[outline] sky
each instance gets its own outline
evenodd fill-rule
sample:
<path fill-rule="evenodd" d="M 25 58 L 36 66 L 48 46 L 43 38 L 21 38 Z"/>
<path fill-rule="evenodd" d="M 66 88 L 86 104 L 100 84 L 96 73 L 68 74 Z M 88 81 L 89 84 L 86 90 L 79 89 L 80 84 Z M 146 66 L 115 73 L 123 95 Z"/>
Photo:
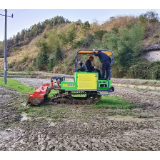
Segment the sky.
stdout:
<path fill-rule="evenodd" d="M 111 4 L 107 3 L 106 8 L 104 7 L 106 3 L 106 1 L 103 1 L 99 0 L 97 4 L 96 3 L 84 3 L 85 5 L 82 5 L 83 3 L 84 2 L 88 0 L 81 0 L 81 5 L 80 5 L 73 3 L 76 1 L 73 1 L 67 0 L 63 4 L 62 0 L 59 0 L 58 4 L 52 1 L 48 0 L 38 1 L 41 5 L 37 5 L 37 3 L 34 3 L 30 0 L 26 1 L 22 1 L 14 0 L 15 3 L 12 1 L 2 4 L 0 7 L 2 7 L 3 9 L 0 9 L 0 14 L 4 14 L 4 7 L 5 8 L 9 8 L 7 10 L 7 15 L 10 16 L 13 14 L 14 16 L 13 18 L 9 17 L 7 19 L 7 38 L 13 37 L 13 35 L 15 35 L 23 29 L 27 29 L 31 27 L 31 26 L 40 22 L 43 22 L 44 20 L 53 18 L 58 15 L 58 16 L 62 16 L 67 19 L 71 21 L 76 21 L 81 18 L 82 22 L 88 21 L 92 24 L 95 20 L 97 21 L 101 24 L 108 20 L 109 20 L 110 17 L 123 16 L 127 15 L 132 16 L 138 16 L 143 13 L 145 13 L 148 11 L 152 11 L 156 12 L 160 17 L 160 9 L 155 9 L 151 6 L 150 5 L 145 9 L 136 9 L 137 6 L 141 7 L 140 3 L 136 3 L 137 0 L 135 0 L 135 4 L 139 4 L 138 5 L 134 5 L 128 4 L 128 0 L 127 2 L 128 6 L 124 5 L 122 5 L 123 3 L 118 6 L 118 3 L 114 0 L 115 4 L 114 5 L 116 9 L 113 9 L 108 7 L 109 5 L 113 6 L 113 4 Z M 0 41 L 4 41 L 4 26 L 5 22 L 4 18 L 5 17 L 0 15 Z M 104 5 L 98 5 L 101 1 Z M 23 2 L 27 2 L 25 5 L 21 3 Z M 121 0 L 122 3 L 125 0 Z M 72 3 L 68 3 L 71 2 L 74 4 L 70 5 Z M 62 9 L 59 8 L 60 5 Z M 66 2 L 68 2 L 67 4 L 65 5 Z M 152 7 L 152 8 L 149 9 L 149 7 Z M 156 4 L 155 7 L 156 8 Z"/>

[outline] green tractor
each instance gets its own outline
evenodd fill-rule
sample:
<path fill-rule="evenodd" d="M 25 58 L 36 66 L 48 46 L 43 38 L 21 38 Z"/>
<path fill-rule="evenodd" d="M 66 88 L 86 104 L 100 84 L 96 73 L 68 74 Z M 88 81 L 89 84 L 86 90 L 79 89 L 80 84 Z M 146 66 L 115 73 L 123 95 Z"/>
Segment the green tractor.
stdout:
<path fill-rule="evenodd" d="M 90 105 L 91 104 L 95 104 L 101 99 L 101 95 L 109 95 L 109 92 L 113 92 L 115 88 L 111 86 L 111 74 L 109 75 L 109 79 L 107 80 L 102 80 L 98 79 L 99 75 L 96 71 L 91 72 L 87 72 L 84 68 L 84 70 L 79 70 L 78 67 L 78 56 L 81 55 L 85 55 L 87 54 L 92 55 L 94 54 L 92 50 L 79 50 L 76 55 L 75 60 L 75 71 L 74 76 L 70 76 L 54 77 L 51 78 L 51 84 L 47 83 L 38 88 L 33 94 L 29 94 L 27 105 L 29 104 L 34 105 L 39 105 L 43 103 L 48 104 L 86 104 Z M 106 50 L 100 50 L 105 54 L 106 54 L 112 58 L 111 67 L 114 61 L 114 56 L 112 51 Z M 48 98 L 48 95 L 52 89 L 57 90 L 57 93 L 55 94 L 50 98 Z M 99 49 L 94 52 L 98 53 Z"/>

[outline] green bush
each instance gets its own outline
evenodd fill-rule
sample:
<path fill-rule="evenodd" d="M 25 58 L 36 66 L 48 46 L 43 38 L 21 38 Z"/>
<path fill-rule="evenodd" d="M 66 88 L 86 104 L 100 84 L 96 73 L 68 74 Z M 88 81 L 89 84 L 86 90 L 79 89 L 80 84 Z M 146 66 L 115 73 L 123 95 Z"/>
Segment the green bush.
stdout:
<path fill-rule="evenodd" d="M 81 32 L 83 36 L 87 36 L 88 32 L 90 29 L 90 25 L 88 21 L 87 21 L 83 23 L 82 23 L 80 28 L 80 32 Z"/>
<path fill-rule="evenodd" d="M 105 33 L 107 33 L 107 31 L 101 30 L 97 30 L 99 31 L 95 31 L 94 34 L 95 38 L 96 38 L 100 40 L 102 40 L 102 38 Z"/>
<path fill-rule="evenodd" d="M 55 51 L 56 60 L 58 60 L 58 61 L 63 59 L 63 53 L 61 49 L 59 44 L 58 44 Z"/>
<path fill-rule="evenodd" d="M 71 29 L 68 31 L 67 35 L 67 39 L 69 43 L 72 43 L 74 40 L 76 36 L 76 30 L 74 24 L 72 27 L 71 25 Z"/>
<path fill-rule="evenodd" d="M 112 28 L 112 30 L 116 35 L 119 31 L 118 28 Z"/>
<path fill-rule="evenodd" d="M 35 64 L 36 69 L 41 70 L 46 70 L 47 68 L 48 60 L 48 56 L 45 52 L 41 52 L 38 56 L 34 61 L 34 66 Z"/>
<path fill-rule="evenodd" d="M 57 64 L 56 61 L 57 60 L 52 58 L 48 60 L 48 63 L 47 67 L 48 71 L 52 71 L 53 67 Z"/>
<path fill-rule="evenodd" d="M 107 44 L 108 48 L 109 49 L 113 51 L 115 56 L 116 55 L 118 54 L 118 46 L 117 48 L 119 39 L 116 34 L 112 33 L 107 33 L 105 34 L 104 34 L 103 38 L 103 42 Z"/>
<path fill-rule="evenodd" d="M 130 67 L 127 72 L 127 77 L 132 78 L 148 79 L 158 79 L 156 80 L 160 79 L 160 61 L 155 62 L 141 61 L 136 64 Z"/>
<path fill-rule="evenodd" d="M 52 55 L 51 53 L 49 60 L 48 58 L 47 70 L 50 71 L 54 68 L 53 67 L 57 65 L 58 63 L 58 61 L 62 61 L 63 59 L 63 52 L 62 52 L 60 47 L 58 44 L 57 47 L 55 51 L 54 51 Z"/>
<path fill-rule="evenodd" d="M 89 29 L 90 27 L 90 25 L 88 21 L 87 21 L 83 23 L 82 22 L 81 28 L 84 29 Z"/>
<path fill-rule="evenodd" d="M 143 24 L 146 24 L 148 20 L 144 15 L 140 15 L 139 17 L 139 21 Z"/>
<path fill-rule="evenodd" d="M 68 41 L 66 34 L 64 32 L 60 32 L 62 33 L 58 34 L 58 36 L 63 45 L 65 45 L 69 42 Z"/>
<path fill-rule="evenodd" d="M 88 34 L 84 40 L 83 43 L 83 47 L 86 48 L 90 46 L 94 41 L 94 36 L 92 34 Z"/>
<path fill-rule="evenodd" d="M 137 62 L 141 52 L 142 45 L 142 41 L 144 33 L 143 28 L 137 25 L 132 25 L 130 29 L 126 28 L 119 30 L 119 34 L 118 36 L 113 33 L 106 34 L 104 35 L 104 39 L 105 39 L 110 50 L 117 53 L 116 56 L 117 59 L 116 60 L 120 67 L 126 69 Z"/>
<path fill-rule="evenodd" d="M 72 46 L 72 48 L 76 49 L 77 48 L 81 47 L 84 43 L 84 40 L 80 40 L 75 42 L 74 42 Z"/>
<path fill-rule="evenodd" d="M 76 36 L 76 28 L 74 22 L 70 27 L 70 28 L 67 33 L 63 32 L 62 32 L 57 35 L 59 39 L 59 42 L 57 43 L 62 43 L 62 45 L 65 45 L 69 43 L 72 44 Z"/>
<path fill-rule="evenodd" d="M 99 50 L 105 49 L 103 50 L 108 49 L 108 45 L 105 41 L 101 41 L 97 39 L 96 39 L 90 44 L 89 48 L 94 49 L 92 48 L 97 49 L 101 49 Z"/>
<path fill-rule="evenodd" d="M 45 41 L 38 41 L 37 44 L 37 46 L 40 50 L 40 52 L 47 53 L 50 51 L 49 48 L 48 43 Z"/>

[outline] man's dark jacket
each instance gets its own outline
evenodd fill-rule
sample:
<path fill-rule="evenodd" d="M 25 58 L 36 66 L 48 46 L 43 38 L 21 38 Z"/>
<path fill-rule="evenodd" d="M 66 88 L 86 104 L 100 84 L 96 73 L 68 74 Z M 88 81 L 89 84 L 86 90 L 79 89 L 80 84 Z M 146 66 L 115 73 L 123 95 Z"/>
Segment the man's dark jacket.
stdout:
<path fill-rule="evenodd" d="M 111 63 L 111 58 L 104 53 L 100 52 L 97 53 L 97 55 L 95 51 L 94 54 L 94 55 L 99 57 L 99 58 L 102 64 L 103 63 L 109 63 L 107 62 Z"/>
<path fill-rule="evenodd" d="M 88 71 L 88 72 L 92 72 L 94 68 L 92 65 L 90 60 L 88 59 L 85 64 L 86 64 Z"/>

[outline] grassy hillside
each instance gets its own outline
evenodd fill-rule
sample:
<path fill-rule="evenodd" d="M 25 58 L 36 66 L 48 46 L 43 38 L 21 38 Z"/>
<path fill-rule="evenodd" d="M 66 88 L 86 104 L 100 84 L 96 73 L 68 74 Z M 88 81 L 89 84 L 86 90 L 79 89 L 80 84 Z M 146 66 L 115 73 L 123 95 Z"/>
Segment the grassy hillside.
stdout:
<path fill-rule="evenodd" d="M 89 22 L 87 21 L 83 23 L 80 20 L 76 22 L 65 21 L 62 17 L 58 19 L 62 20 L 55 23 L 53 23 L 53 19 L 57 19 L 58 16 L 50 20 L 46 21 L 45 26 L 43 26 L 43 31 L 39 32 L 36 32 L 36 27 L 39 26 L 41 29 L 43 23 L 40 25 L 36 25 L 29 30 L 30 34 L 33 29 L 37 34 L 33 36 L 27 44 L 22 41 L 23 37 L 18 48 L 17 43 L 10 47 L 10 51 L 8 59 L 8 70 L 16 70 L 20 71 L 25 70 L 30 71 L 39 70 L 51 72 L 69 74 L 73 74 L 74 70 L 74 61 L 77 50 L 84 48 L 89 49 L 108 49 L 113 51 L 115 56 L 115 61 L 114 65 L 112 69 L 112 77 L 128 77 L 133 78 L 156 79 L 160 79 L 160 73 L 159 62 L 149 62 L 140 58 L 143 53 L 143 48 L 151 44 L 160 43 L 160 25 L 159 18 L 157 14 L 153 12 L 148 12 L 145 14 L 143 14 L 138 17 L 130 16 L 122 16 L 114 17 L 100 25 L 95 23 L 89 24 Z M 97 57 L 92 64 L 98 66 L 101 70 L 101 65 Z M 3 58 L 0 58 L 0 68 L 3 69 Z M 85 62 L 88 57 L 84 56 L 79 58 Z M 1 53 L 2 43 L 1 41 L 0 46 L 0 55 Z"/>

